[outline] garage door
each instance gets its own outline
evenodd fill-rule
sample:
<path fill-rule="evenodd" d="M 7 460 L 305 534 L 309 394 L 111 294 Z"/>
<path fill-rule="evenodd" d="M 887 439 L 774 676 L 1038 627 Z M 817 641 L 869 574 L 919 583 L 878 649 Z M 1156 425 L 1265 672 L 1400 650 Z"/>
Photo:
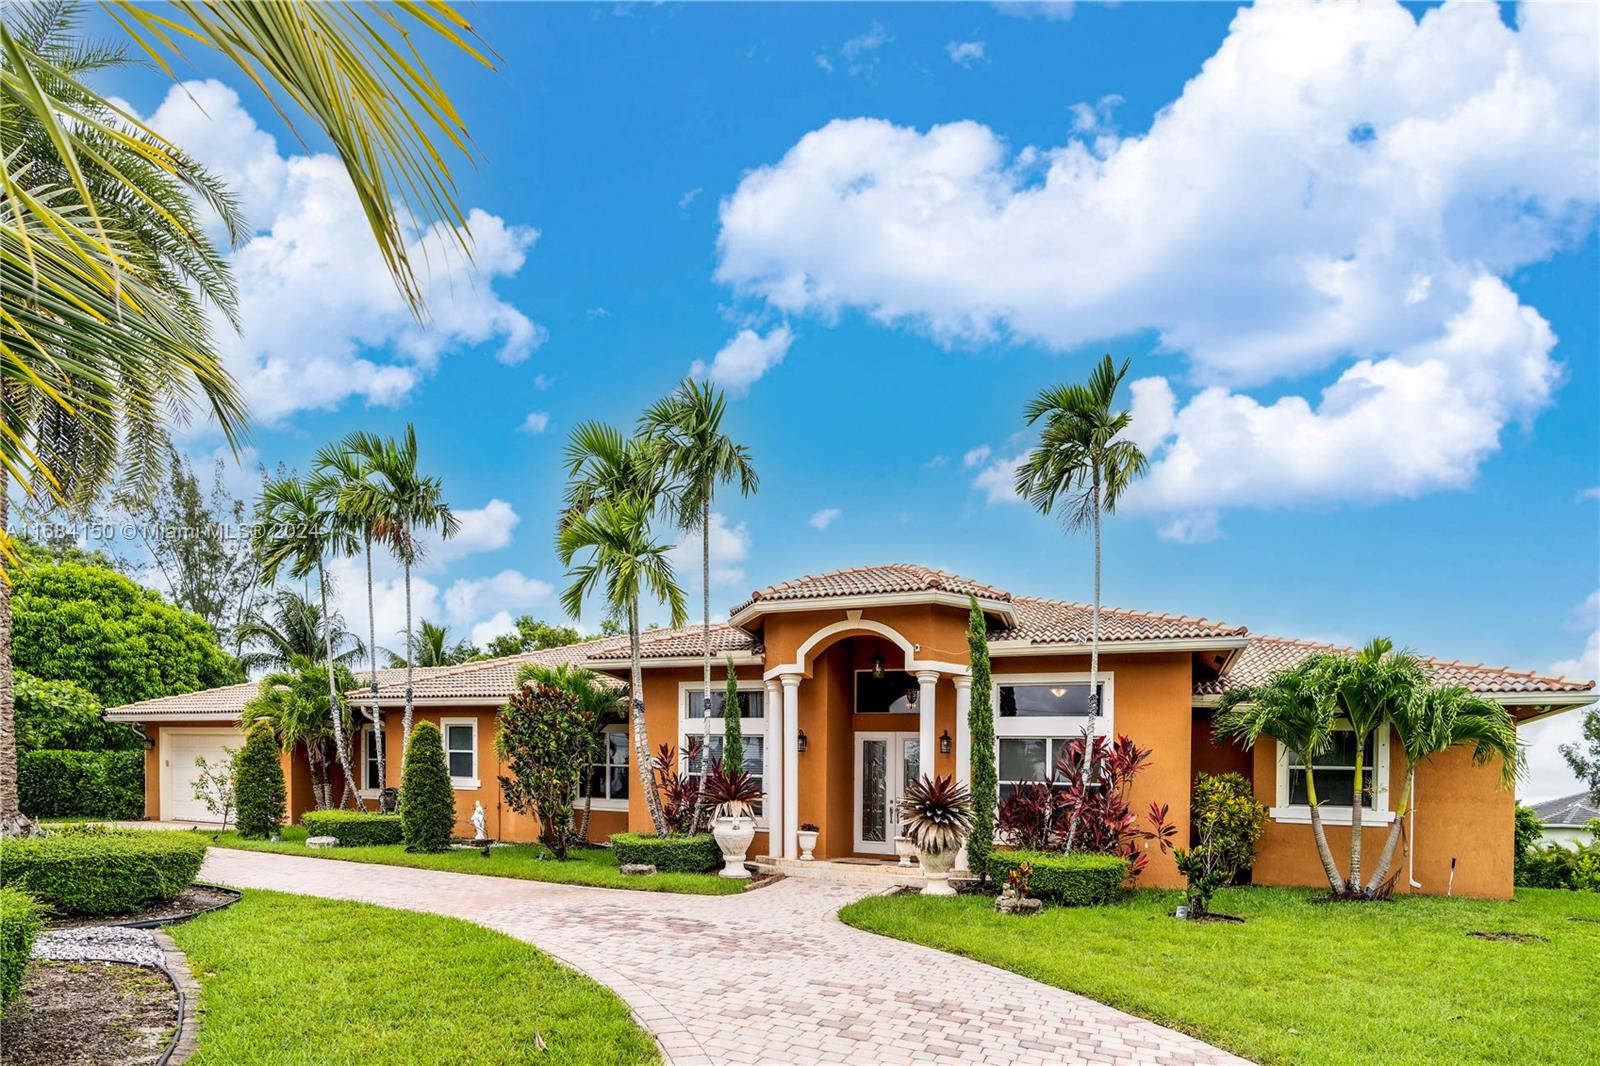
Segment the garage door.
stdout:
<path fill-rule="evenodd" d="M 195 759 L 203 757 L 211 764 L 226 757 L 223 748 L 238 749 L 242 744 L 242 735 L 236 730 L 227 729 L 198 733 L 173 733 L 168 748 L 167 766 L 162 769 L 169 777 L 170 789 L 164 790 L 170 801 L 162 815 L 166 820 L 215 821 L 217 817 L 208 810 L 203 802 L 195 798 L 193 786 L 200 772 Z"/>

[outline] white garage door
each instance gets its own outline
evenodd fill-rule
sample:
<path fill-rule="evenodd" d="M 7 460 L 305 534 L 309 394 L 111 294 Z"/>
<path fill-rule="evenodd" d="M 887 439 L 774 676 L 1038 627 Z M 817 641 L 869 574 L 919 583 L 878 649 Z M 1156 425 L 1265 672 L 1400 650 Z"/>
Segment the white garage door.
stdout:
<path fill-rule="evenodd" d="M 200 772 L 195 760 L 203 756 L 209 764 L 225 758 L 224 748 L 238 749 L 242 744 L 242 736 L 237 730 L 223 729 L 201 733 L 174 733 L 169 738 L 167 764 L 162 770 L 169 778 L 168 803 L 162 815 L 167 820 L 202 821 L 217 821 L 202 801 L 195 798 L 193 786 Z"/>

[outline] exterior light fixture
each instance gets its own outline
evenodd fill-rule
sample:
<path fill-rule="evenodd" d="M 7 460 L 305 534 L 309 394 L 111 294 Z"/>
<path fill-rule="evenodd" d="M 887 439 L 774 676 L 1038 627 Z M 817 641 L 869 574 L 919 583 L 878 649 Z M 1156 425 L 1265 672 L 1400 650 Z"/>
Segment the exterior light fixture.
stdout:
<path fill-rule="evenodd" d="M 941 754 L 949 754 L 951 750 L 951 745 L 952 741 L 948 730 L 944 730 L 939 739 L 939 750 Z"/>
<path fill-rule="evenodd" d="M 806 753 L 808 746 L 808 741 L 806 733 L 801 729 L 797 735 L 797 749 L 799 753 Z"/>
<path fill-rule="evenodd" d="M 907 688 L 904 698 L 909 709 L 915 710 L 919 699 L 919 689 L 916 687 Z"/>
<path fill-rule="evenodd" d="M 885 671 L 885 661 L 881 653 L 875 654 L 871 661 L 872 667 L 872 675 L 874 679 L 883 679 Z"/>

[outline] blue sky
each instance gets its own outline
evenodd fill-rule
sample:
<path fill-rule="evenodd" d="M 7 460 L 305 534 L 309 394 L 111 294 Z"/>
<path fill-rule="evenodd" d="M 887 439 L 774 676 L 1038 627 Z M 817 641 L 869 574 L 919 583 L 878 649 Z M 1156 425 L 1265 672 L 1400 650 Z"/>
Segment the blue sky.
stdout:
<path fill-rule="evenodd" d="M 1004 496 L 1010 461 L 1026 447 L 1021 407 L 1040 386 L 1079 378 L 1102 351 L 1132 359 L 1129 395 L 1156 468 L 1105 532 L 1107 603 L 1222 618 L 1261 632 L 1356 642 L 1378 633 L 1425 653 L 1594 677 L 1600 556 L 1600 397 L 1594 11 L 1501 9 L 1238 12 L 1228 5 L 667 5 L 485 5 L 468 12 L 504 61 L 494 74 L 451 59 L 441 66 L 482 158 L 457 173 L 483 249 L 478 277 L 439 259 L 430 328 L 411 328 L 364 248 L 339 175 L 224 67 L 194 66 L 187 96 L 154 71 L 120 75 L 110 87 L 242 187 L 258 238 L 237 254 L 248 328 L 229 353 L 257 415 L 251 460 L 304 466 L 314 448 L 357 427 L 393 434 L 414 421 L 426 461 L 473 523 L 421 576 L 424 613 L 481 635 L 518 612 L 553 617 L 562 575 L 552 549 L 564 434 L 583 418 L 627 424 L 697 364 L 732 391 L 731 431 L 752 450 L 763 482 L 757 498 L 720 500 L 714 602 L 725 608 L 753 588 L 803 573 L 887 560 L 923 561 L 1022 592 L 1082 600 L 1090 594 L 1090 542 Z M 1544 737 L 1531 795 L 1569 792 Z M 185 438 L 194 455 L 218 446 L 203 429 Z"/>

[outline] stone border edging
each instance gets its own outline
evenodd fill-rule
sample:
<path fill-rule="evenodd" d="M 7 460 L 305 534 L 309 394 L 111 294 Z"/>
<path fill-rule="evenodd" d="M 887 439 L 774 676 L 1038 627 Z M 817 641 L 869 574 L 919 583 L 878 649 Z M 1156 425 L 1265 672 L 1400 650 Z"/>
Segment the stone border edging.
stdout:
<path fill-rule="evenodd" d="M 156 1066 L 180 1066 L 192 1056 L 197 1048 L 199 1020 L 199 987 L 193 975 L 186 956 L 167 933 L 157 929 L 151 931 L 156 944 L 163 952 L 164 964 L 161 968 L 172 984 L 177 996 L 178 1023 L 173 1038 L 166 1051 L 157 1061 Z"/>

